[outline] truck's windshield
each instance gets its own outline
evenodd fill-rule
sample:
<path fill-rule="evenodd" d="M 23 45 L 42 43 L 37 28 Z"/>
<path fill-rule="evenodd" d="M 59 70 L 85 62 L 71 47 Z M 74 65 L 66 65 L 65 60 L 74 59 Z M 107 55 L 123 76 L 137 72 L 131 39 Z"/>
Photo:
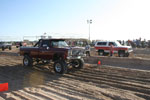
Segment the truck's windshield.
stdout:
<path fill-rule="evenodd" d="M 52 41 L 51 44 L 52 42 L 52 47 L 59 48 L 68 47 L 68 44 L 64 41 Z"/>
<path fill-rule="evenodd" d="M 117 41 L 115 42 L 117 46 L 123 46 Z"/>

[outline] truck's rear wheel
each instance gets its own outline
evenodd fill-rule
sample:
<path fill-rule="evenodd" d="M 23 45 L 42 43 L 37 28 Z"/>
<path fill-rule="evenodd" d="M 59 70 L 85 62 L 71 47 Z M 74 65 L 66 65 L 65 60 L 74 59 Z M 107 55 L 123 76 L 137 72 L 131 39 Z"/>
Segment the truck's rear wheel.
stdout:
<path fill-rule="evenodd" d="M 12 49 L 10 45 L 9 50 L 11 50 Z"/>
<path fill-rule="evenodd" d="M 33 62 L 32 58 L 27 55 L 25 55 L 23 59 L 23 66 L 28 67 L 32 67 Z"/>
<path fill-rule="evenodd" d="M 2 47 L 2 51 L 6 50 L 4 49 L 6 48 Z"/>
<path fill-rule="evenodd" d="M 73 60 L 72 64 L 73 68 L 79 69 L 83 68 L 84 64 L 84 63 L 83 59 L 75 59 L 77 60 Z"/>
<path fill-rule="evenodd" d="M 125 57 L 129 57 L 129 53 L 127 53 L 126 52 Z"/>
<path fill-rule="evenodd" d="M 125 52 L 123 51 L 121 51 L 118 53 L 119 57 L 125 57 Z"/>
<path fill-rule="evenodd" d="M 104 56 L 104 51 L 103 50 L 99 50 L 98 53 L 100 56 Z"/>
<path fill-rule="evenodd" d="M 58 60 L 54 62 L 54 70 L 56 73 L 63 74 L 67 72 L 67 65 L 65 61 Z"/>

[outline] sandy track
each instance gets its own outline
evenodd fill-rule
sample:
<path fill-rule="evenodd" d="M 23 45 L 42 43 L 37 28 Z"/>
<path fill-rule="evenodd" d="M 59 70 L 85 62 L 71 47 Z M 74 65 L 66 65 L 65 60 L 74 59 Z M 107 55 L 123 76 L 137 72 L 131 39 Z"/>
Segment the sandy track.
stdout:
<path fill-rule="evenodd" d="M 33 68 L 24 68 L 22 65 L 22 58 L 17 55 L 18 50 L 13 50 L 11 51 L 7 50 L 3 52 L 0 52 L 0 83 L 3 83 L 8 82 L 9 84 L 9 91 L 3 92 L 0 93 L 0 100 L 43 100 L 79 100 L 150 100 L 150 72 L 148 71 L 135 70 L 122 68 L 117 68 L 105 65 L 106 66 L 95 66 L 88 64 L 81 70 L 69 69 L 68 73 L 64 75 L 59 75 L 54 73 L 51 64 L 47 65 L 39 64 L 41 65 L 36 65 L 35 64 Z"/>
<path fill-rule="evenodd" d="M 150 98 L 150 72 L 143 71 L 139 71 L 128 69 L 117 68 L 104 66 L 95 66 L 87 65 L 81 70 L 69 69 L 68 73 L 64 75 L 59 75 L 54 73 L 52 69 L 48 69 L 46 68 L 52 65 L 34 65 L 37 67 L 30 68 L 26 68 L 22 67 L 22 58 L 17 56 L 13 56 L 3 55 L 0 58 L 0 83 L 3 83 L 8 82 L 9 84 L 9 91 L 4 92 L 0 93 L 0 99 L 15 100 L 61 100 L 59 99 L 68 100 L 66 99 L 75 100 L 114 100 L 149 100 Z M 44 69 L 40 67 L 45 67 Z"/>

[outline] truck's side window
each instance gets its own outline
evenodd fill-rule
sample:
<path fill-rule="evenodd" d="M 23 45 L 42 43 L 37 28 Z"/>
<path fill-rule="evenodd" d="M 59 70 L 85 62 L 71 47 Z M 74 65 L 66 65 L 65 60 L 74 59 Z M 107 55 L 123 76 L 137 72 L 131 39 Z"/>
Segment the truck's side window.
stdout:
<path fill-rule="evenodd" d="M 40 45 L 40 41 L 38 42 L 33 46 L 35 47 L 39 47 Z"/>
<path fill-rule="evenodd" d="M 43 41 L 42 42 L 41 47 L 49 47 L 50 45 L 50 41 L 49 40 L 45 40 Z"/>
<path fill-rule="evenodd" d="M 112 43 L 113 46 L 115 46 L 117 45 L 113 42 L 109 42 L 109 47 Z"/>
<path fill-rule="evenodd" d="M 97 45 L 106 45 L 108 43 L 104 42 L 98 42 Z"/>
<path fill-rule="evenodd" d="M 58 48 L 59 43 L 58 45 L 59 42 L 57 41 L 52 41 L 51 44 L 52 47 L 57 48 Z"/>

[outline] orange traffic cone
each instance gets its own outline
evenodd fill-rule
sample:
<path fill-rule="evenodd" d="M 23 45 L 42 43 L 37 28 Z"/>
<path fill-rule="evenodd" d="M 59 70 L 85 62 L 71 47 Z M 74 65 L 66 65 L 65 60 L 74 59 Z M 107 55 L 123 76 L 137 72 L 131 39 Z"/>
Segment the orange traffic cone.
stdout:
<path fill-rule="evenodd" d="M 101 65 L 101 61 L 98 61 L 98 65 Z"/>
<path fill-rule="evenodd" d="M 7 91 L 8 89 L 8 83 L 2 83 L 4 84 L 0 84 L 0 92 Z"/>

